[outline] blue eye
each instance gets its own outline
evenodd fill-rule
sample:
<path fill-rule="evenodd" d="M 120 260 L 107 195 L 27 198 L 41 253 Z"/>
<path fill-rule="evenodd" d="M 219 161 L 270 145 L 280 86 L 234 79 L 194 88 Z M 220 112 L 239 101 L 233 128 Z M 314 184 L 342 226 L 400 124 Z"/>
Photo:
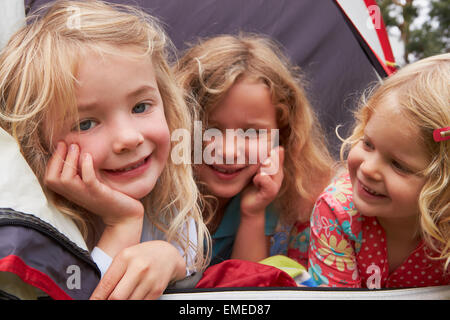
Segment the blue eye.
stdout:
<path fill-rule="evenodd" d="M 97 122 L 93 120 L 88 119 L 86 120 L 80 121 L 78 125 L 78 129 L 81 131 L 85 131 L 89 130 L 93 128 L 98 124 Z"/>
<path fill-rule="evenodd" d="M 145 103 L 141 103 L 137 104 L 137 105 L 133 107 L 132 112 L 135 113 L 142 113 L 146 111 L 147 111 L 150 106 L 149 104 Z"/>

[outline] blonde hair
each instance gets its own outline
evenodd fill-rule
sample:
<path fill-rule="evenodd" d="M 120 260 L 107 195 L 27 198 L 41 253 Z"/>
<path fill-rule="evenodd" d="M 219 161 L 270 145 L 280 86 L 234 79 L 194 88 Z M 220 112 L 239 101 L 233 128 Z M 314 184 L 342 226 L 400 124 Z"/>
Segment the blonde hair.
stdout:
<path fill-rule="evenodd" d="M 420 213 L 420 227 L 424 238 L 429 247 L 440 253 L 440 259 L 446 260 L 446 269 L 450 261 L 450 190 L 449 186 L 450 180 L 450 140 L 437 142 L 433 138 L 433 130 L 450 126 L 450 89 L 449 85 L 450 73 L 450 53 L 430 57 L 406 66 L 371 90 L 370 99 L 364 97 L 362 105 L 355 113 L 356 125 L 350 137 L 345 140 L 341 148 L 341 159 L 345 158 L 344 153 L 358 142 L 363 135 L 364 129 L 374 111 L 387 95 L 395 95 L 397 101 L 409 121 L 420 129 L 421 136 L 419 138 L 423 141 L 430 158 L 429 166 L 421 173 L 428 179 L 421 191 L 418 201 Z"/>
<path fill-rule="evenodd" d="M 191 128 L 191 119 L 181 91 L 176 84 L 168 62 L 171 44 L 157 20 L 140 10 L 131 6 L 116 5 L 95 1 L 59 1 L 45 6 L 29 19 L 29 24 L 17 32 L 11 39 L 0 55 L 0 125 L 12 135 L 18 142 L 25 158 L 38 178 L 46 194 L 59 210 L 68 215 L 77 223 L 86 241 L 93 242 L 95 227 L 94 219 L 90 213 L 45 187 L 43 179 L 47 162 L 53 150 L 50 142 L 52 134 L 65 120 L 77 117 L 77 103 L 75 93 L 76 71 L 82 55 L 86 50 L 122 55 L 131 55 L 132 51 L 121 48 L 137 48 L 152 61 L 155 70 L 157 83 L 164 105 L 164 110 L 170 132 L 179 128 Z M 142 199 L 148 218 L 160 229 L 164 231 L 168 241 L 177 241 L 185 249 L 186 255 L 190 243 L 189 239 L 181 239 L 184 224 L 191 218 L 195 221 L 198 232 L 195 267 L 202 268 L 208 263 L 203 251 L 209 252 L 209 234 L 203 222 L 198 200 L 198 192 L 190 165 L 175 165 L 169 157 L 168 161 L 152 192 Z M 52 118 L 50 134 L 43 127 L 44 123 L 49 123 Z"/>
<path fill-rule="evenodd" d="M 316 197 L 330 181 L 332 159 L 327 150 L 324 137 L 304 91 L 299 73 L 289 62 L 275 43 L 266 37 L 242 33 L 236 36 L 223 35 L 201 41 L 186 52 L 175 67 L 178 81 L 185 91 L 185 95 L 193 114 L 197 113 L 202 121 L 206 121 L 208 115 L 223 99 L 233 85 L 242 78 L 250 78 L 263 83 L 269 88 L 272 102 L 277 108 L 277 120 L 280 132 L 280 145 L 285 147 L 284 180 L 275 203 L 280 210 L 280 219 L 286 223 L 291 223 L 297 219 L 308 220 Z M 300 209 L 302 216 L 297 215 Z"/>

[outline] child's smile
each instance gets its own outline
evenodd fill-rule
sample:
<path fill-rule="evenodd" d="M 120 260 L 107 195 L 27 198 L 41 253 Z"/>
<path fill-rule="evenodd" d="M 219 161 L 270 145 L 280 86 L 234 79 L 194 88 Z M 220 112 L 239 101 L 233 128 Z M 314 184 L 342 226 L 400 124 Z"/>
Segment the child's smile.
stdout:
<path fill-rule="evenodd" d="M 213 155 L 214 161 L 196 166 L 196 172 L 198 179 L 204 183 L 212 194 L 220 198 L 231 198 L 243 190 L 256 174 L 260 166 L 261 159 L 259 157 L 252 162 L 252 155 L 269 154 L 272 145 L 270 130 L 277 129 L 276 108 L 272 103 L 268 87 L 262 83 L 243 78 L 234 84 L 221 104 L 212 110 L 208 117 L 209 128 L 217 129 L 223 134 L 223 138 L 206 143 L 207 147 L 215 146 Z M 226 142 L 227 129 L 237 130 L 241 129 L 244 132 L 250 132 L 254 128 L 255 135 L 237 136 L 238 140 L 230 144 Z M 260 144 L 259 130 L 267 130 L 268 134 L 263 138 L 268 138 L 267 144 L 261 144 L 268 150 L 259 150 Z"/>
<path fill-rule="evenodd" d="M 387 198 L 387 196 L 370 188 L 365 184 L 358 179 L 357 180 L 356 182 L 358 190 L 358 193 L 368 201 L 373 201 L 380 200 L 386 198 Z"/>
<path fill-rule="evenodd" d="M 103 171 L 107 174 L 109 174 L 116 178 L 129 178 L 138 176 L 147 170 L 150 164 L 151 155 L 149 155 L 140 160 L 124 166 L 117 169 L 103 169 Z"/>
<path fill-rule="evenodd" d="M 425 148 L 418 138 L 420 134 L 416 128 L 408 124 L 395 99 L 391 97 L 378 105 L 369 120 L 364 130 L 365 136 L 351 150 L 348 157 L 348 164 L 353 188 L 354 204 L 363 215 L 391 218 L 411 217 L 415 220 L 419 212 L 418 205 L 419 194 L 425 182 L 425 178 L 417 174 L 427 166 L 429 160 Z"/>
<path fill-rule="evenodd" d="M 88 153 L 92 156 L 94 169 L 97 179 L 101 182 L 136 199 L 140 199 L 148 194 L 153 188 L 164 167 L 169 154 L 170 146 L 170 136 L 164 113 L 163 102 L 159 92 L 154 69 L 150 59 L 146 57 L 126 58 L 107 54 L 101 56 L 89 51 L 79 65 L 77 76 L 78 84 L 76 92 L 79 116 L 79 121 L 64 135 L 60 136 L 58 140 L 63 140 L 68 144 L 75 143 L 79 145 L 81 154 L 80 165 L 84 153 Z"/>
<path fill-rule="evenodd" d="M 220 179 L 229 180 L 233 179 L 234 178 L 239 175 L 240 172 L 246 168 L 246 166 L 240 166 L 238 167 L 230 165 L 222 165 L 214 164 L 209 166 L 209 167 Z"/>

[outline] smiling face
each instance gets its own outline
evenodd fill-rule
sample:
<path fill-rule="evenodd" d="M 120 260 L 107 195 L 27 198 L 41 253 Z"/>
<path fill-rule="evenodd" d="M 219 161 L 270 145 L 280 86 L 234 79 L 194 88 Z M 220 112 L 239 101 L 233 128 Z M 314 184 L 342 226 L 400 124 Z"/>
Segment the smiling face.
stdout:
<path fill-rule="evenodd" d="M 149 58 L 129 58 L 107 54 L 101 56 L 89 51 L 82 59 L 78 69 L 77 78 L 76 96 L 79 115 L 79 121 L 74 124 L 68 124 L 61 133 L 56 136 L 55 142 L 62 140 L 69 144 L 75 143 L 79 145 L 82 154 L 89 153 L 92 157 L 97 180 L 136 199 L 140 199 L 147 195 L 153 188 L 166 163 L 170 147 L 170 136 L 164 113 L 163 103 L 158 89 L 153 66 Z"/>
<path fill-rule="evenodd" d="M 356 207 L 363 215 L 389 219 L 394 218 L 404 218 L 412 220 L 416 219 L 419 213 L 418 200 L 421 190 L 427 179 L 418 173 L 426 168 L 429 161 L 424 144 L 420 139 L 419 129 L 411 125 L 408 119 L 398 106 L 395 96 L 391 96 L 383 100 L 377 105 L 364 130 L 364 137 L 351 150 L 348 156 L 348 165 L 353 188 L 353 199 Z"/>
<path fill-rule="evenodd" d="M 259 155 L 258 145 L 261 145 L 261 154 L 267 155 L 271 147 L 271 129 L 277 129 L 276 109 L 271 101 L 269 89 L 263 83 L 244 78 L 233 85 L 222 102 L 208 114 L 208 129 L 217 129 L 222 133 L 223 139 L 213 139 L 205 144 L 211 150 L 215 150 L 211 154 L 214 159 L 222 159 L 211 164 L 203 163 L 195 167 L 197 179 L 206 184 L 208 191 L 220 199 L 229 199 L 243 190 L 257 172 L 260 165 L 260 159 L 256 159 L 251 155 Z M 236 135 L 235 143 L 226 143 L 227 135 L 227 129 L 240 130 L 248 135 Z M 260 140 L 266 137 L 257 134 L 263 129 L 267 130 L 267 145 L 266 150 L 262 150 L 266 143 Z M 249 129 L 254 129 L 253 135 Z"/>

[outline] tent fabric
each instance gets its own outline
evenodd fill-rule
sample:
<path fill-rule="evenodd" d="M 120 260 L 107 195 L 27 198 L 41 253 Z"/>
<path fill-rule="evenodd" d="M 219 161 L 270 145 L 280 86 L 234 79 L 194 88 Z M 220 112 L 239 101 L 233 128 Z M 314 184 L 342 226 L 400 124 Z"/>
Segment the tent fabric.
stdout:
<path fill-rule="evenodd" d="M 73 221 L 59 212 L 48 202 L 40 185 L 35 175 L 23 157 L 15 140 L 1 128 L 0 131 L 1 152 L 0 160 L 0 295 L 27 299 L 34 295 L 37 298 L 45 296 L 55 299 L 88 299 L 100 279 L 100 272 L 90 256 L 86 245 L 80 232 Z M 27 285 L 39 289 L 39 292 L 31 292 Z M 16 288 L 26 288 L 21 291 Z M 18 277 L 11 277 L 11 273 Z"/>
<path fill-rule="evenodd" d="M 26 283 L 38 288 L 54 299 L 88 299 L 100 279 L 100 272 L 87 251 L 80 248 L 50 225 L 29 214 L 24 214 L 10 209 L 0 208 L 0 272 L 10 272 L 15 274 Z"/>
<path fill-rule="evenodd" d="M 380 18 L 375 23 L 379 23 L 379 26 L 374 25 L 375 30 L 382 48 L 384 57 L 384 63 L 388 68 L 390 74 L 396 71 L 396 65 L 395 60 L 389 40 L 387 32 L 383 21 L 381 18 L 381 11 L 376 12 Z M 377 7 L 376 0 L 365 0 L 366 5 L 368 8 L 373 7 Z"/>
<path fill-rule="evenodd" d="M 12 34 L 22 26 L 24 25 L 25 10 L 24 7 L 24 1 L 10 0 L 2 0 L 0 4 L 0 49 L 5 45 Z"/>
<path fill-rule="evenodd" d="M 339 132 L 341 136 L 346 136 L 353 122 L 352 113 L 364 89 L 386 75 L 381 64 L 382 59 L 370 58 L 355 35 L 358 31 L 354 27 L 363 29 L 367 34 L 366 25 L 355 25 L 349 22 L 336 0 L 279 0 L 275 1 L 259 0 L 200 0 L 112 0 L 116 3 L 135 4 L 161 20 L 169 36 L 181 54 L 191 43 L 195 43 L 199 37 L 209 37 L 220 34 L 235 34 L 241 31 L 257 33 L 269 36 L 279 43 L 282 49 L 293 63 L 301 67 L 306 84 L 306 91 L 322 125 L 332 153 L 337 159 L 341 142 L 334 131 L 339 124 L 344 126 Z M 350 0 L 363 5 L 353 15 L 362 14 L 367 15 L 367 8 L 363 0 Z M 32 8 L 34 9 L 49 0 L 36 0 Z M 376 31 L 372 30 L 373 35 L 377 38 Z M 372 51 L 372 57 L 377 55 Z"/>
<path fill-rule="evenodd" d="M 354 0 L 336 0 L 336 2 L 346 17 L 349 24 L 351 24 L 351 29 L 358 32 L 354 34 L 359 40 L 364 42 L 363 49 L 366 47 L 370 48 L 370 51 L 366 51 L 366 54 L 376 56 L 378 60 L 378 64 L 383 68 L 385 73 L 389 75 L 396 71 L 396 67 L 395 60 L 384 23 L 382 17 L 381 10 L 377 5 L 375 0 L 353 1 Z"/>
<path fill-rule="evenodd" d="M 80 232 L 73 221 L 65 215 L 63 215 L 54 207 L 47 200 L 37 178 L 22 155 L 18 145 L 14 139 L 4 130 L 0 128 L 0 143 L 1 147 L 0 166 L 0 208 L 11 208 L 19 212 L 30 213 L 52 226 L 81 248 L 87 251 L 87 247 Z"/>

